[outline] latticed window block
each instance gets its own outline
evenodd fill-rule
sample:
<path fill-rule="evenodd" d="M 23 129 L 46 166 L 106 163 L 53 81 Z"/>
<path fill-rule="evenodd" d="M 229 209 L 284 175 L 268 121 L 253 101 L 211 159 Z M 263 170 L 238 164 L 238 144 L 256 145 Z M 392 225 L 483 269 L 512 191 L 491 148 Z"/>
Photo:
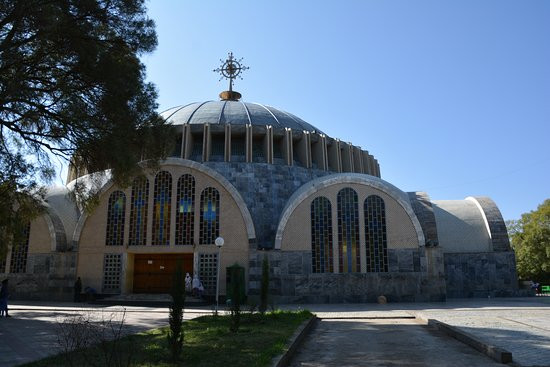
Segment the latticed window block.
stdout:
<path fill-rule="evenodd" d="M 110 196 L 108 201 L 107 218 L 106 241 L 106 246 L 122 246 L 124 238 L 124 222 L 125 218 L 126 196 L 122 191 L 114 191 Z"/>
<path fill-rule="evenodd" d="M 319 197 L 314 199 L 311 205 L 311 227 L 312 249 L 312 273 L 320 273 L 333 272 L 333 242 L 332 227 L 331 204 L 329 200 L 325 197 Z"/>
<path fill-rule="evenodd" d="M 170 225 L 171 205 L 172 183 L 172 177 L 170 173 L 165 171 L 161 171 L 156 176 L 154 186 L 154 208 L 152 234 L 152 245 L 170 245 Z"/>
<path fill-rule="evenodd" d="M 10 265 L 10 273 L 26 273 L 26 269 L 27 263 L 29 242 L 30 228 L 30 221 L 25 227 L 23 231 L 23 242 L 12 248 L 11 258 Z"/>
<path fill-rule="evenodd" d="M 367 197 L 364 203 L 365 230 L 366 242 L 366 256 L 367 272 L 388 272 L 387 242 L 386 217 L 384 200 L 376 195 L 372 195 Z"/>
<path fill-rule="evenodd" d="M 147 217 L 149 194 L 149 181 L 144 177 L 139 177 L 134 180 L 132 187 L 130 217 L 130 222 L 129 245 L 146 245 L 147 225 Z"/>
<path fill-rule="evenodd" d="M 217 264 L 218 258 L 217 254 L 213 253 L 214 254 L 199 254 L 199 277 L 205 289 L 205 294 L 215 294 L 216 286 Z"/>
<path fill-rule="evenodd" d="M 0 273 L 5 273 L 6 271 L 6 258 L 4 258 L 0 260 Z"/>
<path fill-rule="evenodd" d="M 195 180 L 193 176 L 189 174 L 184 174 L 179 178 L 177 186 L 177 200 L 175 242 L 176 245 L 193 245 L 194 222 L 195 204 Z"/>
<path fill-rule="evenodd" d="M 220 202 L 219 191 L 212 187 L 207 187 L 201 192 L 200 207 L 200 244 L 214 244 L 215 239 L 219 236 L 219 224 Z"/>
<path fill-rule="evenodd" d="M 121 288 L 122 257 L 122 254 L 104 254 L 103 282 L 103 293 L 116 293 L 120 292 Z"/>
<path fill-rule="evenodd" d="M 358 197 L 356 192 L 350 188 L 344 188 L 338 192 L 337 199 L 338 236 L 339 258 L 340 273 L 360 272 L 360 252 L 359 247 L 360 243 L 359 236 L 359 224 Z"/>

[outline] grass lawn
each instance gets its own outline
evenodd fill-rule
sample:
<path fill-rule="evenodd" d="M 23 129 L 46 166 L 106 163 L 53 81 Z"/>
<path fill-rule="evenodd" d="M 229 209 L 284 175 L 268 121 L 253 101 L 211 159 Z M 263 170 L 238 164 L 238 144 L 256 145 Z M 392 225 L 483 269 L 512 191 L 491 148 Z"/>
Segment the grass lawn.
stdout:
<path fill-rule="evenodd" d="M 182 357 L 178 364 L 172 363 L 166 340 L 167 327 L 125 337 L 118 341 L 117 356 L 110 365 L 115 366 L 237 366 L 268 366 L 272 358 L 282 352 L 289 338 L 300 324 L 313 315 L 308 311 L 292 312 L 277 311 L 264 314 L 243 314 L 239 331 L 235 333 L 229 332 L 230 316 L 205 316 L 184 322 L 185 337 Z M 51 366 L 109 366 L 104 357 L 109 353 L 103 352 L 113 346 L 111 341 L 108 345 L 81 350 L 51 357 L 25 365 L 26 367 Z"/>

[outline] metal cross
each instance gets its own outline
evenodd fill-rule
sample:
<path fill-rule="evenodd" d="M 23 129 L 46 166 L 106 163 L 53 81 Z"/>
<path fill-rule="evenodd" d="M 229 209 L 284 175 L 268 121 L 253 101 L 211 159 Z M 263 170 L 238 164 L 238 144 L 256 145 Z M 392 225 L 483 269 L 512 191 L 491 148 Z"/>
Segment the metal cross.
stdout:
<path fill-rule="evenodd" d="M 232 91 L 233 80 L 239 77 L 242 81 L 242 77 L 239 75 L 245 70 L 250 69 L 242 64 L 242 58 L 238 59 L 239 60 L 235 59 L 232 52 L 228 52 L 228 57 L 225 61 L 220 58 L 222 65 L 213 71 L 221 74 L 220 82 L 224 78 L 229 79 L 230 82 L 229 87 L 229 91 Z"/>

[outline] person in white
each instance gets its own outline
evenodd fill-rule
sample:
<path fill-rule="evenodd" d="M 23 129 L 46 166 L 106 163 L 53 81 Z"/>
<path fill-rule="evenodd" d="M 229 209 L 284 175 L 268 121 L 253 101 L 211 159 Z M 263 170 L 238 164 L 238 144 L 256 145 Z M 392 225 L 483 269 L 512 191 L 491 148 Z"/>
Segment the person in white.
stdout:
<path fill-rule="evenodd" d="M 193 296 L 198 296 L 199 292 L 200 281 L 198 276 L 195 272 L 192 282 L 192 288 Z"/>
<path fill-rule="evenodd" d="M 191 278 L 189 273 L 187 271 L 185 278 L 185 289 L 187 293 L 191 293 L 192 289 L 192 278 Z"/>

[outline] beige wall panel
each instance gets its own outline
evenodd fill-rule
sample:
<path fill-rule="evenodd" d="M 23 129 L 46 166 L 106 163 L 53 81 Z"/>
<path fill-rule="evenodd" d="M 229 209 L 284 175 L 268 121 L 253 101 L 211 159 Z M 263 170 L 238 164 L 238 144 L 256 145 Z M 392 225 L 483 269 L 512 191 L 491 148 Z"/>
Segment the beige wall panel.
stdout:
<path fill-rule="evenodd" d="M 52 241 L 47 223 L 44 216 L 40 216 L 32 221 L 31 224 L 29 238 L 29 244 L 28 253 L 31 254 L 44 253 L 48 253 L 52 251 Z"/>
<path fill-rule="evenodd" d="M 311 250 L 311 240 L 310 211 L 311 203 L 316 197 L 323 196 L 327 197 L 331 202 L 333 214 L 337 209 L 337 194 L 342 188 L 349 187 L 353 188 L 358 194 L 359 203 L 360 219 L 361 249 L 364 250 L 364 228 L 364 217 L 362 213 L 365 199 L 370 195 L 378 195 L 384 200 L 386 211 L 386 221 L 388 244 L 388 248 L 415 248 L 419 247 L 416 231 L 410 218 L 398 202 L 390 196 L 379 190 L 366 185 L 350 184 L 338 184 L 320 190 L 299 204 L 291 216 L 283 233 L 281 250 L 288 251 L 306 251 Z M 333 215 L 333 224 L 334 233 L 337 233 L 337 227 L 338 223 L 334 219 L 337 217 Z M 337 235 L 333 239 L 337 245 Z"/>
<path fill-rule="evenodd" d="M 88 286 L 94 288 L 97 292 L 101 292 L 102 288 L 103 272 L 103 264 L 104 256 L 103 252 L 98 251 L 94 253 L 86 253 L 84 254 L 80 253 L 78 259 L 77 272 L 77 276 L 81 277 L 83 289 Z"/>
<path fill-rule="evenodd" d="M 166 165 L 161 168 L 170 173 L 174 182 L 172 194 L 176 198 L 177 181 L 181 175 L 188 173 L 195 177 L 195 229 L 194 234 L 195 252 L 202 253 L 217 252 L 217 247 L 213 244 L 199 244 L 200 216 L 200 193 L 207 187 L 214 187 L 220 192 L 220 236 L 224 238 L 225 243 L 222 249 L 220 287 L 225 293 L 225 267 L 232 265 L 236 262 L 245 268 L 245 272 L 248 273 L 248 252 L 249 246 L 245 222 L 235 201 L 227 190 L 215 180 L 207 175 L 189 168 L 175 165 Z M 103 254 L 111 253 L 193 253 L 193 246 L 174 246 L 175 216 L 175 199 L 172 200 L 171 229 L 170 246 L 150 246 L 151 233 L 147 234 L 148 246 L 105 246 L 106 222 L 108 201 L 110 194 L 117 189 L 112 187 L 102 194 L 99 205 L 88 217 L 83 227 L 79 245 L 78 275 L 87 279 L 86 285 L 91 285 L 100 291 L 103 272 Z M 126 263 L 126 273 L 123 280 L 123 290 L 129 292 L 132 288 L 133 256 L 128 256 Z M 129 218 L 130 212 L 131 188 L 124 189 L 127 202 L 125 218 Z M 148 221 L 152 222 L 153 195 L 151 189 L 149 200 L 149 212 Z M 125 245 L 128 241 L 129 221 L 125 220 Z M 148 175 L 150 187 L 154 186 L 155 173 Z M 152 226 L 148 226 L 149 233 Z"/>

